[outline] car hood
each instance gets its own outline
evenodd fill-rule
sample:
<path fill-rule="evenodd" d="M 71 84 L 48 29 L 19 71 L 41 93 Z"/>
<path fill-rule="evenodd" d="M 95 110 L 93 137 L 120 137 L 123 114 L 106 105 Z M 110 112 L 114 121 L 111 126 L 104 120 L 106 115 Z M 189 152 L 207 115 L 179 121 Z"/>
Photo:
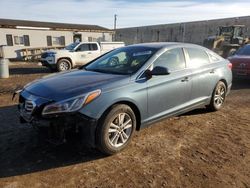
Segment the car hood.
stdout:
<path fill-rule="evenodd" d="M 92 91 L 97 89 L 101 89 L 102 91 L 106 91 L 113 88 L 121 86 L 128 83 L 130 79 L 130 75 L 122 75 L 108 74 L 96 72 L 87 71 L 83 70 L 72 70 L 72 71 L 54 74 L 47 76 L 43 77 L 42 79 L 36 80 L 25 86 L 24 89 L 31 94 L 51 100 L 57 101 L 84 94 Z"/>
<path fill-rule="evenodd" d="M 52 49 L 54 50 L 50 50 L 43 52 L 46 53 L 64 53 L 69 52 L 69 50 L 63 49 Z"/>

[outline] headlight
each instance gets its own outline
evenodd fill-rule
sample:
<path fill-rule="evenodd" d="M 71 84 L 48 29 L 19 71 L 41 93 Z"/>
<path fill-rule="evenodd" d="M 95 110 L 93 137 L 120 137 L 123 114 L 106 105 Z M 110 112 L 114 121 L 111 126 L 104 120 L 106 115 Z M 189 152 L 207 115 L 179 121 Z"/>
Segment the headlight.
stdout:
<path fill-rule="evenodd" d="M 96 90 L 94 91 L 89 93 L 85 95 L 78 96 L 70 99 L 65 100 L 50 104 L 46 106 L 45 107 L 42 112 L 42 115 L 53 114 L 58 113 L 73 112 L 77 111 L 83 107 L 85 105 L 91 102 L 95 99 L 101 94 L 101 90 Z"/>
<path fill-rule="evenodd" d="M 57 52 L 45 52 L 44 55 L 46 57 L 54 57 L 56 53 Z"/>

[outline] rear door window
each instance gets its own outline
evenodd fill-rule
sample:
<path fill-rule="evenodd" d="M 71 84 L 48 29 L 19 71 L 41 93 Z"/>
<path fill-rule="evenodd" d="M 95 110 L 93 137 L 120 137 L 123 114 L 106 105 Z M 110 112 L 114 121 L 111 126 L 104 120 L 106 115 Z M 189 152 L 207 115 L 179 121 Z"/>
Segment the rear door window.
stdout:
<path fill-rule="evenodd" d="M 177 71 L 185 68 L 185 60 L 182 48 L 174 48 L 176 49 L 172 49 L 165 52 L 154 62 L 154 67 L 159 66 L 165 67 L 168 68 L 169 71 Z"/>
<path fill-rule="evenodd" d="M 89 49 L 90 47 L 90 51 L 94 51 L 98 50 L 97 44 L 93 43 L 94 44 L 88 44 L 90 45 Z"/>
<path fill-rule="evenodd" d="M 94 44 L 82 44 L 78 47 L 77 51 L 94 51 L 98 50 L 98 48 L 97 44 L 93 43 Z"/>
<path fill-rule="evenodd" d="M 186 50 L 189 56 L 190 61 L 189 66 L 194 68 L 202 66 L 210 63 L 210 60 L 208 55 L 205 50 L 200 49 L 196 48 L 186 48 Z"/>

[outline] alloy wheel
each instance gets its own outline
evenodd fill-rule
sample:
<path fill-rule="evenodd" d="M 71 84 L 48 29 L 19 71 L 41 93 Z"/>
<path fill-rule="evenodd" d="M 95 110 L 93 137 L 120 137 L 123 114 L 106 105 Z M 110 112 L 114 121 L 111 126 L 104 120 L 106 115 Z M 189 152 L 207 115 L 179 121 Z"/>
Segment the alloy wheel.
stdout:
<path fill-rule="evenodd" d="M 130 137 L 132 133 L 132 120 L 130 116 L 126 113 L 119 113 L 111 122 L 109 126 L 108 133 L 109 139 L 108 139 L 110 144 L 114 147 L 119 147 L 123 145 L 127 142 Z"/>
<path fill-rule="evenodd" d="M 70 66 L 69 65 L 67 62 L 64 61 L 60 63 L 60 70 L 65 71 L 63 70 L 68 70 Z"/>
<path fill-rule="evenodd" d="M 220 106 L 224 103 L 226 91 L 224 87 L 222 86 L 224 85 L 220 85 L 217 89 L 215 93 L 214 99 L 214 103 L 218 106 Z"/>

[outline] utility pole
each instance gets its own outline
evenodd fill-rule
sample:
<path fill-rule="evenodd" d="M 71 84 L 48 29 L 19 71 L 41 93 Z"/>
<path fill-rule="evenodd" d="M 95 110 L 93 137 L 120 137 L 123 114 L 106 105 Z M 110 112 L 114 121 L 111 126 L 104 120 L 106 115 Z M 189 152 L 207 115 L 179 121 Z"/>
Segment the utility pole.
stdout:
<path fill-rule="evenodd" d="M 182 42 L 185 42 L 186 32 L 186 25 L 187 24 L 183 23 L 183 29 L 182 38 Z"/>
<path fill-rule="evenodd" d="M 114 30 L 116 30 L 117 17 L 117 14 L 115 14 L 114 17 Z"/>
<path fill-rule="evenodd" d="M 116 32 L 117 18 L 117 14 L 115 14 L 114 17 L 114 41 L 116 41 Z"/>

